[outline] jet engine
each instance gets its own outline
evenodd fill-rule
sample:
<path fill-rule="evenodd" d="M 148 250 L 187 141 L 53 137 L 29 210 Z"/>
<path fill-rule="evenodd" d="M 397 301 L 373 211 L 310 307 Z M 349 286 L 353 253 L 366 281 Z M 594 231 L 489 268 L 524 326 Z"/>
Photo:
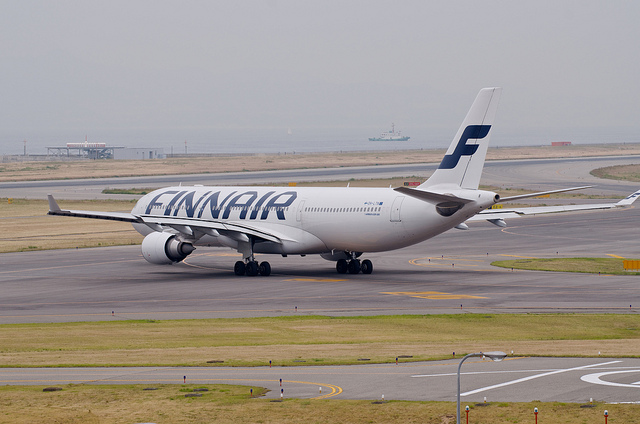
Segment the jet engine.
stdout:
<path fill-rule="evenodd" d="M 170 264 L 182 261 L 191 253 L 196 249 L 191 243 L 178 240 L 175 234 L 164 232 L 153 232 L 145 237 L 142 243 L 142 252 L 144 259 L 151 263 L 158 264 Z"/>

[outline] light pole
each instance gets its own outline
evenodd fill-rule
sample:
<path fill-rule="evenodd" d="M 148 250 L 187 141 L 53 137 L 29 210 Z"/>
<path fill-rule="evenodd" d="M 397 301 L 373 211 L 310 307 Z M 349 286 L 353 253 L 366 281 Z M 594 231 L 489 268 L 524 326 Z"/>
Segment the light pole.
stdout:
<path fill-rule="evenodd" d="M 457 411 L 456 415 L 457 419 L 457 424 L 460 424 L 460 395 L 461 391 L 460 374 L 461 369 L 463 362 L 467 359 L 471 357 L 486 357 L 496 362 L 502 361 L 507 355 L 506 353 L 499 351 L 495 351 L 493 352 L 483 352 L 467 354 L 467 355 L 463 357 L 459 364 L 457 374 Z"/>

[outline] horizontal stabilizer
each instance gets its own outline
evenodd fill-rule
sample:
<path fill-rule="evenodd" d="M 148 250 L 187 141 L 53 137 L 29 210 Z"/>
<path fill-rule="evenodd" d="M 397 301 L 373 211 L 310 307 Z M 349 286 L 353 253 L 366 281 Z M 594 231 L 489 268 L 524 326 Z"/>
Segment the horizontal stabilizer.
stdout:
<path fill-rule="evenodd" d="M 580 186 L 582 187 L 577 187 L 562 189 L 555 190 L 542 192 L 532 193 L 521 195 L 507 197 L 503 198 L 501 196 L 500 201 L 505 202 L 523 199 L 541 196 L 559 193 L 578 190 L 589 188 L 593 186 Z"/>
<path fill-rule="evenodd" d="M 418 199 L 429 203 L 436 204 L 444 202 L 454 204 L 462 205 L 473 202 L 471 200 L 465 199 L 451 195 L 436 193 L 420 190 L 413 189 L 406 187 L 400 187 L 393 189 L 396 191 L 401 193 Z"/>

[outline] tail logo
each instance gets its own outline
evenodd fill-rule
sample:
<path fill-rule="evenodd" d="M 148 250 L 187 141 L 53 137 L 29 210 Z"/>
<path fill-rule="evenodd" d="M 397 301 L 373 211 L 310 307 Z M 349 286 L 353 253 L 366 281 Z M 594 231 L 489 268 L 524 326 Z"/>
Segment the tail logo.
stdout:
<path fill-rule="evenodd" d="M 468 145 L 466 144 L 469 139 L 480 139 L 484 138 L 488 135 L 491 125 L 470 125 L 465 128 L 453 153 L 449 155 L 445 155 L 438 169 L 452 169 L 456 167 L 462 155 L 471 156 L 478 150 L 478 144 Z"/>

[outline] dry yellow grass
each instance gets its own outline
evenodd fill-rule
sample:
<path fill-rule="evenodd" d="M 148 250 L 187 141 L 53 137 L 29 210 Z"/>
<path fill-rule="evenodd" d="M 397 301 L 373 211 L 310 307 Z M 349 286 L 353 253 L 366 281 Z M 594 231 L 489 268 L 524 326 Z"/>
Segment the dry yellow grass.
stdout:
<path fill-rule="evenodd" d="M 636 164 L 632 164 L 628 165 L 624 165 L 614 166 L 597 169 L 591 172 L 595 176 L 601 178 L 630 181 L 639 182 L 640 180 L 640 165 Z"/>
<path fill-rule="evenodd" d="M 373 362 L 392 362 L 396 356 L 410 355 L 416 360 L 452 357 L 452 352 L 463 353 L 490 348 L 522 355 L 553 356 L 598 356 L 598 352 L 609 357 L 636 356 L 640 350 L 640 317 L 636 315 L 471 315 L 386 316 L 345 318 L 307 317 L 156 321 L 122 321 L 55 324 L 0 325 L 0 363 L 6 366 L 123 365 L 205 366 L 208 360 L 224 361 L 224 365 L 266 365 L 271 359 L 275 365 L 296 365 L 300 359 L 306 364 L 333 364 L 358 363 L 359 358 L 369 358 Z"/>
<path fill-rule="evenodd" d="M 59 248 L 73 248 L 136 244 L 141 244 L 142 236 L 136 232 L 130 224 L 122 222 L 48 216 L 48 204 L 46 200 L 35 200 L 13 199 L 11 204 L 6 199 L 0 199 L 0 220 L 3 230 L 0 239 L 0 253 L 19 251 L 44 250 Z M 125 201 L 64 201 L 64 209 L 98 210 L 103 211 L 130 211 L 133 206 L 133 202 Z"/>
<path fill-rule="evenodd" d="M 514 351 L 514 355 L 560 357 L 597 357 L 599 351 L 603 357 L 636 357 L 640 349 L 640 341 L 633 339 L 612 340 L 512 341 L 491 340 L 450 343 L 432 342 L 391 344 L 387 343 L 325 344 L 253 346 L 187 347 L 168 349 L 156 349 L 150 348 L 97 351 L 93 350 L 74 350 L 1 353 L 0 358 L 3 366 L 14 367 L 48 367 L 85 365 L 92 366 L 207 366 L 209 361 L 225 361 L 219 365 L 234 366 L 265 366 L 271 361 L 276 366 L 349 364 L 361 364 L 360 358 L 370 359 L 369 363 L 392 363 L 398 355 L 411 355 L 413 360 L 430 360 L 451 358 L 453 351 L 457 354 L 492 349 L 508 352 Z"/>
<path fill-rule="evenodd" d="M 453 424 L 456 420 L 455 402 L 420 402 L 392 401 L 379 404 L 368 401 L 342 400 L 304 400 L 286 399 L 282 402 L 272 402 L 263 398 L 250 398 L 250 387 L 217 385 L 185 386 L 156 385 L 154 391 L 144 391 L 145 386 L 128 385 L 124 386 L 72 385 L 55 392 L 42 392 L 43 386 L 17 388 L 13 387 L 0 387 L 0 424 L 21 424 L 41 422 L 64 424 L 126 424 L 142 422 L 181 424 L 204 423 L 297 423 L 352 423 L 356 424 L 399 423 Z M 563 423 L 570 424 L 603 423 L 603 410 L 608 409 L 610 423 L 632 424 L 640 422 L 638 405 L 613 405 L 596 403 L 593 408 L 582 408 L 577 404 L 531 402 L 527 403 L 491 403 L 483 407 L 470 406 L 469 418 L 472 423 L 508 424 L 534 422 L 533 407 L 540 409 L 538 417 L 541 423 Z M 186 398 L 185 395 L 197 387 L 210 389 L 197 398 Z M 261 389 L 253 386 L 254 394 Z"/>

